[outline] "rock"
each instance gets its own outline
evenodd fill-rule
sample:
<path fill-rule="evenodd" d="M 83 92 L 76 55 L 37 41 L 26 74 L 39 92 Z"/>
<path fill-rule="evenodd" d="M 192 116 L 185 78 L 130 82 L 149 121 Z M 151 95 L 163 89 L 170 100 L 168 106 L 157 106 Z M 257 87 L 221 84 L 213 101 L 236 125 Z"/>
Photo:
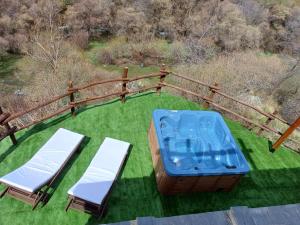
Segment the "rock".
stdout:
<path fill-rule="evenodd" d="M 13 93 L 17 96 L 23 96 L 26 94 L 21 90 L 19 89 L 17 90 Z"/>
<path fill-rule="evenodd" d="M 241 94 L 238 98 L 238 99 L 243 101 L 244 102 L 248 104 L 256 107 L 261 108 L 263 107 L 263 103 L 262 102 L 261 97 L 254 95 L 253 95 L 249 93 L 245 93 Z"/>

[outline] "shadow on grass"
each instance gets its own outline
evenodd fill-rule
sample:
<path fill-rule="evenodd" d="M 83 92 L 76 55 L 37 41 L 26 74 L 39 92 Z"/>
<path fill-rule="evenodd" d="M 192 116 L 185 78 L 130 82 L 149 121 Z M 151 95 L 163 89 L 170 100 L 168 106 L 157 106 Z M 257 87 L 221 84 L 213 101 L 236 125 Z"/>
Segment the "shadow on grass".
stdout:
<path fill-rule="evenodd" d="M 243 151 L 243 153 L 245 156 L 247 160 L 248 161 L 249 161 L 253 169 L 257 169 L 256 163 L 255 162 L 252 158 L 250 154 L 251 153 L 254 151 L 252 149 L 247 147 L 243 140 L 240 138 L 237 139 L 239 144 Z"/>
<path fill-rule="evenodd" d="M 275 149 L 273 148 L 273 144 L 269 139 L 268 142 L 268 147 L 270 152 L 273 153 L 275 152 Z"/>
<path fill-rule="evenodd" d="M 293 168 L 289 169 L 273 169 L 263 170 L 253 169 L 248 175 L 244 176 L 234 189 L 230 192 L 212 192 L 184 194 L 172 196 L 164 196 L 159 193 L 156 188 L 156 183 L 154 173 L 147 177 L 135 178 L 119 178 L 108 201 L 108 209 L 102 220 L 91 216 L 86 225 L 118 222 L 123 221 L 134 220 L 138 217 L 149 216 L 160 217 L 164 217 L 197 213 L 222 210 L 227 210 L 231 207 L 238 206 L 259 207 L 277 205 L 292 204 L 300 202 L 300 194 L 299 190 L 300 182 L 300 168 Z"/>
<path fill-rule="evenodd" d="M 85 136 L 84 139 L 80 145 L 80 146 L 73 156 L 71 158 L 67 164 L 63 169 L 61 173 L 58 177 L 56 181 L 53 184 L 50 190 L 47 195 L 47 201 L 41 206 L 43 207 L 47 204 L 53 195 L 56 189 L 64 178 L 65 176 L 68 172 L 74 163 L 80 155 L 80 154 L 85 147 L 86 146 L 87 146 L 90 141 L 91 138 Z"/>
<path fill-rule="evenodd" d="M 154 91 L 149 91 L 147 92 L 139 93 L 132 95 L 126 97 L 126 100 L 129 100 L 138 98 L 143 97 L 149 95 L 156 94 L 156 92 Z"/>
<path fill-rule="evenodd" d="M 76 113 L 76 115 L 78 115 L 82 113 L 91 109 L 97 108 L 103 106 L 110 105 L 119 101 L 119 99 L 113 99 L 111 100 L 110 100 L 106 102 L 96 104 L 92 105 L 89 105 L 83 106 L 79 108 L 77 108 Z"/>

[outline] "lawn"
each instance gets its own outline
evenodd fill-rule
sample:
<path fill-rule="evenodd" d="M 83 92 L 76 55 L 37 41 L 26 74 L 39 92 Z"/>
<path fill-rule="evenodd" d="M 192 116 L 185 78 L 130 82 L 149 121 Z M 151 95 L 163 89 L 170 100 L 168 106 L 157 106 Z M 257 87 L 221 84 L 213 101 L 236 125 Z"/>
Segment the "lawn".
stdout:
<path fill-rule="evenodd" d="M 219 192 L 215 193 L 201 193 L 168 197 L 160 195 L 157 191 L 147 139 L 147 131 L 151 118 L 152 111 L 157 108 L 176 109 L 189 109 L 196 110 L 201 108 L 196 104 L 188 101 L 183 98 L 174 96 L 164 93 L 160 96 L 152 92 L 130 97 L 124 105 L 117 101 L 112 101 L 99 106 L 93 106 L 83 109 L 74 119 L 68 114 L 51 120 L 17 134 L 20 144 L 15 147 L 11 147 L 10 139 L 5 139 L 0 145 L 0 177 L 26 162 L 53 134 L 60 126 L 85 135 L 89 138 L 81 152 L 74 157 L 56 184 L 49 202 L 44 207 L 40 205 L 35 211 L 31 211 L 31 206 L 6 196 L 0 200 L 0 224 L 92 224 L 114 222 L 134 219 L 139 216 L 154 216 L 159 217 L 227 209 L 233 206 L 243 205 L 253 207 L 287 204 L 300 202 L 300 156 L 296 153 L 283 148 L 273 154 L 268 151 L 268 143 L 266 139 L 257 136 L 243 127 L 238 123 L 229 120 L 225 120 L 237 142 L 241 147 L 251 167 L 251 172 L 243 178 L 236 188 L 230 193 Z M 101 222 L 89 215 L 71 210 L 66 214 L 64 208 L 67 203 L 67 191 L 81 176 L 106 136 L 130 142 L 133 146 L 122 174 L 119 178 L 110 198 L 107 213 Z"/>

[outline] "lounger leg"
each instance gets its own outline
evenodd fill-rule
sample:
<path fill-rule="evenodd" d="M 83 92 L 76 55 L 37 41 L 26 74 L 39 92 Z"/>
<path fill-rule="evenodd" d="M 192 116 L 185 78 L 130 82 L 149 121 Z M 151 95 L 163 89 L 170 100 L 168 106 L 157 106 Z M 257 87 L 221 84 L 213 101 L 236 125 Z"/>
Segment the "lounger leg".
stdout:
<path fill-rule="evenodd" d="M 39 191 L 40 195 L 38 194 L 37 198 L 33 206 L 32 210 L 34 210 L 37 206 L 44 196 L 44 192 L 42 192 L 40 193 Z"/>
<path fill-rule="evenodd" d="M 1 192 L 0 197 L 1 198 L 4 196 L 9 189 L 9 187 L 6 187 L 4 191 Z"/>
<path fill-rule="evenodd" d="M 108 202 L 108 198 L 107 200 L 106 198 L 103 204 L 99 206 L 99 210 L 98 219 L 101 219 L 104 215 L 107 209 Z"/>
<path fill-rule="evenodd" d="M 97 219 L 99 219 L 100 220 L 103 216 L 105 211 L 105 207 L 101 207 L 100 205 L 99 214 L 97 215 Z"/>
<path fill-rule="evenodd" d="M 67 212 L 69 208 L 73 201 L 73 198 L 70 198 L 68 203 L 66 207 L 65 208 L 66 213 Z"/>

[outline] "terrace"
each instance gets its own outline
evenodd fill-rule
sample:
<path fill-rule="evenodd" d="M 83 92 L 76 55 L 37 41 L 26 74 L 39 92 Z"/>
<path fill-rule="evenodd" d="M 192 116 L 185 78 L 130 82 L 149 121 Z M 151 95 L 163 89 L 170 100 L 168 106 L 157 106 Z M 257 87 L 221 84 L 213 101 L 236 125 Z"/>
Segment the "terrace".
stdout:
<path fill-rule="evenodd" d="M 16 133 L 18 145 L 11 145 L 9 138 L 5 138 L 0 144 L 0 177 L 20 166 L 33 156 L 38 149 L 50 138 L 57 129 L 61 127 L 86 135 L 87 137 L 81 152 L 75 155 L 50 192 L 51 196 L 49 201 L 45 206 L 41 205 L 33 212 L 31 206 L 7 197 L 0 199 L 0 224 L 89 224 L 110 223 L 128 220 L 133 220 L 137 217 L 147 216 L 164 217 L 228 209 L 233 206 L 261 207 L 296 203 L 300 202 L 299 188 L 300 184 L 300 165 L 299 154 L 284 147 L 274 154 L 270 153 L 268 140 L 245 128 L 241 123 L 228 119 L 226 121 L 236 141 L 241 148 L 251 168 L 250 173 L 241 179 L 240 183 L 230 192 L 196 193 L 186 195 L 164 196 L 157 191 L 151 157 L 148 144 L 147 133 L 150 123 L 153 110 L 158 108 L 171 109 L 183 109 L 198 110 L 203 108 L 197 104 L 184 98 L 163 92 L 159 95 L 153 92 L 140 93 L 126 97 L 126 104 L 122 104 L 117 98 L 100 104 L 83 107 L 78 110 L 75 118 L 68 114 L 63 114 L 38 124 L 28 129 L 24 129 Z M 123 170 L 114 188 L 109 200 L 107 213 L 101 221 L 87 214 L 70 211 L 65 213 L 64 208 L 67 203 L 67 191 L 81 176 L 106 136 L 130 142 L 133 147 Z"/>
<path fill-rule="evenodd" d="M 239 124 L 230 120 L 226 121 L 232 133 L 242 149 L 251 167 L 251 171 L 231 193 L 202 193 L 169 197 L 161 196 L 156 189 L 156 185 L 147 138 L 147 131 L 151 118 L 151 113 L 155 108 L 178 109 L 201 109 L 198 105 L 181 98 L 164 93 L 160 97 L 152 92 L 131 97 L 126 104 L 122 104 L 118 101 L 112 101 L 99 106 L 91 106 L 80 112 L 75 119 L 68 115 L 64 115 L 37 126 L 27 131 L 22 131 L 16 134 L 21 143 L 12 147 L 9 139 L 5 139 L 0 145 L 0 170 L 1 176 L 11 171 L 26 162 L 59 127 L 63 127 L 79 133 L 83 133 L 90 138 L 80 154 L 76 155 L 56 185 L 53 195 L 47 205 L 33 212 L 30 206 L 10 198 L 1 198 L 0 211 L 0 224 L 29 224 L 51 224 L 55 223 L 62 224 L 95 224 L 100 222 L 91 216 L 73 211 L 65 213 L 64 208 L 67 202 L 66 192 L 80 177 L 89 163 L 105 136 L 117 138 L 131 142 L 133 146 L 124 170 L 115 187 L 109 202 L 107 215 L 103 219 L 101 223 L 135 219 L 138 216 L 153 216 L 160 217 L 219 210 L 224 210 L 236 205 L 245 205 L 251 207 L 267 206 L 296 203 L 300 201 L 300 194 L 298 190 L 300 183 L 300 162 L 298 154 L 284 148 L 274 154 L 268 152 L 268 141 L 256 135 Z"/>

